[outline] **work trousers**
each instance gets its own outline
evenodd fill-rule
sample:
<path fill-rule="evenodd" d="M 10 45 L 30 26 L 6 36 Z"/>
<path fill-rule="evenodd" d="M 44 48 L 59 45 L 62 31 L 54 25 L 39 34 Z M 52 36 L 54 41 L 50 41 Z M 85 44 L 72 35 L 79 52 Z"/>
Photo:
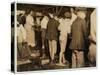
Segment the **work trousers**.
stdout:
<path fill-rule="evenodd" d="M 51 59 L 52 60 L 54 60 L 55 55 L 57 51 L 57 41 L 55 40 L 49 40 L 49 51 Z"/>
<path fill-rule="evenodd" d="M 72 53 L 72 68 L 79 68 L 84 67 L 84 52 L 82 51 L 74 50 Z"/>

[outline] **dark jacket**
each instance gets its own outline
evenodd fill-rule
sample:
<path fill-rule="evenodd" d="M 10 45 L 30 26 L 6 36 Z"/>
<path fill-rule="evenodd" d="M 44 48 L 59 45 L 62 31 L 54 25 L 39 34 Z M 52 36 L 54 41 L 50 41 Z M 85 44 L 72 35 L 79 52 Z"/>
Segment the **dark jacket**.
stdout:
<path fill-rule="evenodd" d="M 58 30 L 59 22 L 56 20 L 52 18 L 53 19 L 50 19 L 47 25 L 47 36 L 46 36 L 48 40 L 58 40 Z"/>
<path fill-rule="evenodd" d="M 78 18 L 73 22 L 72 27 L 72 39 L 70 45 L 70 49 L 77 50 L 84 50 L 85 48 L 85 40 L 87 36 L 87 34 L 86 21 L 84 19 Z"/>

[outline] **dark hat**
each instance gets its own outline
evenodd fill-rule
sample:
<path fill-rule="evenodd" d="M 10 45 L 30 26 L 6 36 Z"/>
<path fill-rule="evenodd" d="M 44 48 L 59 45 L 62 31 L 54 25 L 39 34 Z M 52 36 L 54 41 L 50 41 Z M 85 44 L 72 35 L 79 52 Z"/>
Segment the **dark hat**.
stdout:
<path fill-rule="evenodd" d="M 58 14 L 57 13 L 53 13 L 53 16 L 58 16 Z"/>

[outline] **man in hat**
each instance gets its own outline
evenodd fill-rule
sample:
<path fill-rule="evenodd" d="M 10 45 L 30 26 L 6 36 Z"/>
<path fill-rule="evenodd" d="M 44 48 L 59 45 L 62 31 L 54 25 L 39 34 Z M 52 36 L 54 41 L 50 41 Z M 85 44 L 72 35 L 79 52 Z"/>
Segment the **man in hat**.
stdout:
<path fill-rule="evenodd" d="M 87 36 L 86 29 L 86 25 L 85 16 L 86 18 L 85 10 L 82 8 L 77 8 L 77 13 L 76 11 L 77 15 L 77 19 L 73 22 L 72 27 L 71 31 L 72 29 L 72 38 L 70 46 L 70 48 L 72 51 L 72 68 L 79 68 L 84 66 L 84 56 L 85 44 L 85 40 Z"/>

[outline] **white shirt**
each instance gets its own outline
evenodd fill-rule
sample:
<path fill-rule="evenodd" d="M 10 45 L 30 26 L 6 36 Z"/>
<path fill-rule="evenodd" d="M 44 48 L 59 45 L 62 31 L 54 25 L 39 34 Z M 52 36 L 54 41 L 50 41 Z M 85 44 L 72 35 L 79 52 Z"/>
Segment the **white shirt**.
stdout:
<path fill-rule="evenodd" d="M 91 25 L 90 28 L 91 26 L 90 31 L 90 35 L 95 42 L 96 42 L 96 11 L 95 9 L 91 15 Z"/>
<path fill-rule="evenodd" d="M 60 34 L 63 35 L 67 35 L 67 33 L 71 33 L 70 32 L 71 27 L 70 29 L 71 26 L 71 22 L 70 24 L 71 20 L 69 19 L 63 19 L 60 23 L 60 24 L 58 28 L 60 30 Z"/>
<path fill-rule="evenodd" d="M 29 25 L 33 26 L 34 24 L 34 20 L 32 16 L 30 15 L 29 14 L 26 18 L 26 24 Z"/>
<path fill-rule="evenodd" d="M 47 24 L 49 20 L 48 17 L 44 17 L 41 22 L 41 28 L 47 29 Z"/>
<path fill-rule="evenodd" d="M 70 33 L 71 31 L 71 26 L 73 22 L 77 17 L 73 12 L 72 14 L 72 18 L 70 19 L 65 18 L 67 19 L 61 19 L 59 20 L 60 24 L 58 28 L 60 30 L 60 34 L 63 35 L 65 35 L 66 37 L 67 33 Z"/>
<path fill-rule="evenodd" d="M 36 18 L 36 22 L 39 27 L 41 22 L 40 19 L 40 18 Z"/>
<path fill-rule="evenodd" d="M 77 17 L 73 12 L 72 14 L 71 23 L 73 23 L 73 20 L 74 22 Z"/>
<path fill-rule="evenodd" d="M 26 40 L 26 31 L 24 27 L 22 26 L 24 25 L 19 25 L 21 26 L 17 27 L 17 35 L 18 39 L 17 39 L 19 43 L 21 43 Z"/>

